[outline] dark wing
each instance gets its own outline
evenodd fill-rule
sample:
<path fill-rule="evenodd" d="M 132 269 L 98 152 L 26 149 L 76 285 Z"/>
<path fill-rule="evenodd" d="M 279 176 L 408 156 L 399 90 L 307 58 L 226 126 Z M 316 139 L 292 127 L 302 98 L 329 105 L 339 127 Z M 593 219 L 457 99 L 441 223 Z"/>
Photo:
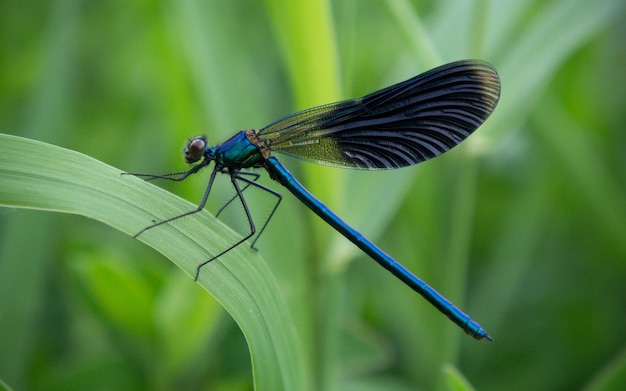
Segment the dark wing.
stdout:
<path fill-rule="evenodd" d="M 496 70 L 488 63 L 476 60 L 465 60 L 444 65 L 402 82 L 363 97 L 320 106 L 295 113 L 278 120 L 259 131 L 259 137 L 267 143 L 271 150 L 318 163 L 349 168 L 370 169 L 392 169 L 416 164 L 444 153 L 464 140 L 488 118 L 498 102 L 500 91 L 500 81 Z"/>

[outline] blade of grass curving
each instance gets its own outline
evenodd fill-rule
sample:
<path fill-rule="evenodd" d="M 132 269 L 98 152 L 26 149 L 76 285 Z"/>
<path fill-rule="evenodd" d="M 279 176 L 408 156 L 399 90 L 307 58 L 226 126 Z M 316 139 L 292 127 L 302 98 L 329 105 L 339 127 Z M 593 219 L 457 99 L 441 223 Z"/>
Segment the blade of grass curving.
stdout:
<path fill-rule="evenodd" d="M 120 171 L 83 154 L 29 139 L 0 134 L 0 206 L 44 210 L 82 215 L 99 221 L 128 234 L 135 234 L 153 219 L 157 220 L 189 210 L 193 205 L 158 187 L 131 176 L 122 176 Z M 254 250 L 245 245 L 240 246 L 204 268 L 198 282 L 220 302 L 240 326 L 249 344 L 256 389 L 264 390 L 285 389 L 302 389 L 302 371 L 296 336 L 291 319 L 272 274 Z M 138 239 L 166 256 L 190 276 L 194 276 L 197 263 L 220 251 L 236 240 L 237 235 L 206 211 L 142 234 Z"/>

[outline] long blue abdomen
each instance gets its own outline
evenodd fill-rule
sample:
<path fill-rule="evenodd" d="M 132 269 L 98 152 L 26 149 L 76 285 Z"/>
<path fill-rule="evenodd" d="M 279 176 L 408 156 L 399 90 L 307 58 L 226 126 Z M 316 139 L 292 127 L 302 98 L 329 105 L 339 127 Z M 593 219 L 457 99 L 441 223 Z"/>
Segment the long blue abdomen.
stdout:
<path fill-rule="evenodd" d="M 382 266 L 422 296 L 440 311 L 446 315 L 466 332 L 473 337 L 480 340 L 484 339 L 491 340 L 485 330 L 477 323 L 434 289 L 420 279 L 353 228 L 346 223 L 300 184 L 286 168 L 274 157 L 270 157 L 266 162 L 266 167 L 272 177 L 284 186 L 310 209 Z"/>

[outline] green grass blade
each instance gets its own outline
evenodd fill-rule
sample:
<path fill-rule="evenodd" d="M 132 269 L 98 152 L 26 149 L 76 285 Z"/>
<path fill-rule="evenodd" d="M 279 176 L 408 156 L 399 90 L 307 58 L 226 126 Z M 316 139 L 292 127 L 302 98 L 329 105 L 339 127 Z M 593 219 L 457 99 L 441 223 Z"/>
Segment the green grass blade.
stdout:
<path fill-rule="evenodd" d="M 13 390 L 0 379 L 0 391 L 11 391 Z"/>
<path fill-rule="evenodd" d="M 626 384 L 626 349 L 624 349 L 618 353 L 617 357 L 612 358 L 591 381 L 591 382 L 582 389 L 585 391 L 615 391 L 623 389 Z"/>
<path fill-rule="evenodd" d="M 443 369 L 443 374 L 446 380 L 447 389 L 451 391 L 473 391 L 474 389 L 468 381 L 459 370 L 455 367 L 451 365 L 445 365 Z"/>
<path fill-rule="evenodd" d="M 0 134 L 0 205 L 4 206 L 52 211 L 82 215 L 97 220 L 128 234 L 134 234 L 152 221 L 175 215 L 193 208 L 191 204 L 160 188 L 131 176 L 122 176 L 119 170 L 79 153 L 29 139 Z M 243 244 L 204 268 L 198 282 L 220 302 L 240 326 L 249 344 L 256 388 L 261 390 L 272 389 L 302 389 L 302 372 L 296 337 L 290 317 L 276 283 L 270 271 L 254 250 Z M 189 275 L 194 276 L 198 262 L 222 250 L 238 238 L 235 234 L 206 211 L 147 232 L 138 238 L 167 257 Z"/>

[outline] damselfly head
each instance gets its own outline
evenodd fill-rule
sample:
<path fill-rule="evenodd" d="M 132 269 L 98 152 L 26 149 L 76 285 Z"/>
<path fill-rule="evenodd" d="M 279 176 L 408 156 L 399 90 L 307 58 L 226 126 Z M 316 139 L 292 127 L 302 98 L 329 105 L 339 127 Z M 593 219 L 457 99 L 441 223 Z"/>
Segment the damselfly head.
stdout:
<path fill-rule="evenodd" d="M 189 140 L 185 148 L 184 147 L 185 161 L 189 164 L 195 163 L 200 160 L 204 155 L 205 149 L 206 151 L 207 141 L 204 136 L 200 136 Z"/>

